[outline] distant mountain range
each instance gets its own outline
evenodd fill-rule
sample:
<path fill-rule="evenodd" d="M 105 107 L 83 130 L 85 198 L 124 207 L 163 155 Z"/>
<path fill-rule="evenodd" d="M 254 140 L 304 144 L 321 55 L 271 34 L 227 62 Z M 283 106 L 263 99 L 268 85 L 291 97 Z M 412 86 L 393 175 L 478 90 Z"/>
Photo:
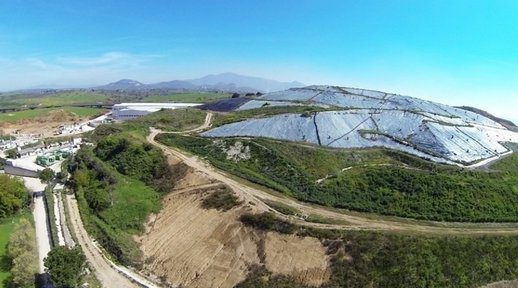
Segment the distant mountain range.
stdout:
<path fill-rule="evenodd" d="M 296 81 L 290 82 L 282 82 L 274 80 L 257 77 L 246 76 L 233 73 L 221 73 L 223 74 L 208 75 L 201 78 L 188 80 L 175 80 L 164 82 L 145 84 L 135 80 L 128 79 L 124 79 L 105 85 L 91 88 L 98 90 L 140 90 L 163 89 L 186 90 L 212 90 L 234 92 L 271 92 L 306 86 L 304 84 Z"/>

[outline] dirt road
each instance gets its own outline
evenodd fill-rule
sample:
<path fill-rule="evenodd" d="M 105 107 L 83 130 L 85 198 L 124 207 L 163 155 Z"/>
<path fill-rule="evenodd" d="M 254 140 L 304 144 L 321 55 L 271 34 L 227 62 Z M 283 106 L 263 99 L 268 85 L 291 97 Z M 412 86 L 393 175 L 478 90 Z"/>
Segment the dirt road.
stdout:
<path fill-rule="evenodd" d="M 44 260 L 51 249 L 50 238 L 50 234 L 47 223 L 47 215 L 45 207 L 43 192 L 46 186 L 38 178 L 22 177 L 27 188 L 27 189 L 35 194 L 34 201 L 34 206 L 33 215 L 36 232 L 36 238 L 38 249 L 38 257 L 39 273 L 45 273 Z"/>
<path fill-rule="evenodd" d="M 358 213 L 351 213 L 343 210 L 337 211 L 323 207 L 297 201 L 293 199 L 272 194 L 245 184 L 246 181 L 239 181 L 225 172 L 213 167 L 208 163 L 196 156 L 191 156 L 180 150 L 166 146 L 154 140 L 155 136 L 162 132 L 150 127 L 151 133 L 147 136 L 147 141 L 161 148 L 165 153 L 179 159 L 189 166 L 205 174 L 209 177 L 228 185 L 239 195 L 248 201 L 255 203 L 257 207 L 265 211 L 269 210 L 277 213 L 280 217 L 288 219 L 297 224 L 327 229 L 367 230 L 388 231 L 412 233 L 439 234 L 467 234 L 471 235 L 498 234 L 518 235 L 518 223 L 452 223 L 415 220 L 381 216 L 372 214 L 364 216 Z M 306 215 L 318 215 L 327 219 L 347 224 L 324 224 L 307 222 L 299 218 L 282 214 L 265 204 L 263 200 L 276 201 L 294 207 Z M 208 116 L 203 126 L 190 131 L 200 131 L 211 126 L 207 122 Z"/>
<path fill-rule="evenodd" d="M 96 278 L 102 283 L 103 287 L 119 287 L 123 288 L 130 287 L 139 287 L 139 286 L 131 282 L 124 276 L 116 272 L 104 258 L 95 246 L 83 226 L 76 201 L 74 195 L 68 195 L 65 197 L 70 213 L 70 218 L 69 220 L 72 228 L 77 236 L 78 243 L 84 252 L 91 267 L 94 271 Z"/>

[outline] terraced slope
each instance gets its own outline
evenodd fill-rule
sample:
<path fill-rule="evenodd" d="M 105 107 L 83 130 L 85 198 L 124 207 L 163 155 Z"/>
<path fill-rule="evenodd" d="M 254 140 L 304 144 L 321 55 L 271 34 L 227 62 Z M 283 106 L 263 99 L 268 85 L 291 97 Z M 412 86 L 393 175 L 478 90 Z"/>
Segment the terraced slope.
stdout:
<path fill-rule="evenodd" d="M 509 130 L 500 124 L 480 114 L 454 107 L 411 97 L 369 90 L 328 86 L 309 86 L 304 88 L 295 88 L 284 91 L 270 93 L 244 102 L 235 110 L 258 109 L 269 106 L 292 105 L 314 105 L 330 107 L 337 107 L 336 111 L 328 111 L 299 114 L 286 114 L 257 119 L 250 119 L 217 127 L 201 135 L 211 137 L 253 136 L 303 142 L 337 148 L 387 147 L 403 151 L 438 162 L 453 163 L 470 165 L 485 159 L 497 158 L 509 152 L 500 142 L 518 142 L 518 133 Z"/>

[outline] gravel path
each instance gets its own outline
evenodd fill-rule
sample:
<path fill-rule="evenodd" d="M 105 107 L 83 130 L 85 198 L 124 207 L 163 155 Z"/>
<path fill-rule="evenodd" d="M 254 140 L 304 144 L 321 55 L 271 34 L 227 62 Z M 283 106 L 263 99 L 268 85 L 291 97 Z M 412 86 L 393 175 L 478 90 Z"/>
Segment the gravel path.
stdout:
<path fill-rule="evenodd" d="M 70 223 L 72 228 L 75 232 L 78 242 L 86 256 L 89 263 L 93 269 L 96 277 L 102 283 L 103 287 L 116 287 L 120 288 L 133 287 L 139 287 L 139 286 L 131 282 L 125 277 L 114 270 L 99 251 L 93 243 L 93 241 L 89 236 L 83 226 L 76 201 L 74 195 L 68 195 L 65 197 L 70 213 Z"/>
<path fill-rule="evenodd" d="M 43 192 L 46 186 L 37 178 L 23 177 L 27 189 L 35 194 L 34 201 L 34 209 L 33 214 L 36 232 L 36 237 L 38 250 L 39 273 L 45 273 L 44 263 L 44 259 L 47 255 L 51 249 L 50 238 L 50 234 L 47 223 L 47 214 L 45 208 Z"/>

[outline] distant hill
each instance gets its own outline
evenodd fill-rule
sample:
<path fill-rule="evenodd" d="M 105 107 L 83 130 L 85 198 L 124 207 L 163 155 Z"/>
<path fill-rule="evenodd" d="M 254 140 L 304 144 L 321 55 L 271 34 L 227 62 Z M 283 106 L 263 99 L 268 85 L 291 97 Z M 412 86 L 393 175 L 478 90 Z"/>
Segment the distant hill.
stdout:
<path fill-rule="evenodd" d="M 241 92 L 245 93 L 252 92 L 269 92 L 280 91 L 292 88 L 301 87 L 305 85 L 297 81 L 289 82 L 282 82 L 274 80 L 257 77 L 246 76 L 233 73 L 221 73 L 223 74 L 209 75 L 197 79 L 185 80 L 175 80 L 157 83 L 145 84 L 134 80 L 124 79 L 105 85 L 91 88 L 97 90 L 127 90 L 125 91 L 160 89 L 185 90 L 212 91 Z"/>
<path fill-rule="evenodd" d="M 228 88 L 233 87 L 244 90 L 249 89 L 264 92 L 269 92 L 280 91 L 292 88 L 303 87 L 304 84 L 296 81 L 290 82 L 284 82 L 256 77 L 245 76 L 233 73 L 221 73 L 223 74 L 208 75 L 198 79 L 189 80 L 190 83 L 201 86 L 206 87 L 219 88 L 217 87 Z"/>
<path fill-rule="evenodd" d="M 146 85 L 142 83 L 135 80 L 127 79 L 121 79 L 121 80 L 107 84 L 107 85 L 97 87 L 93 87 L 94 89 L 111 90 L 130 90 L 143 89 Z"/>

